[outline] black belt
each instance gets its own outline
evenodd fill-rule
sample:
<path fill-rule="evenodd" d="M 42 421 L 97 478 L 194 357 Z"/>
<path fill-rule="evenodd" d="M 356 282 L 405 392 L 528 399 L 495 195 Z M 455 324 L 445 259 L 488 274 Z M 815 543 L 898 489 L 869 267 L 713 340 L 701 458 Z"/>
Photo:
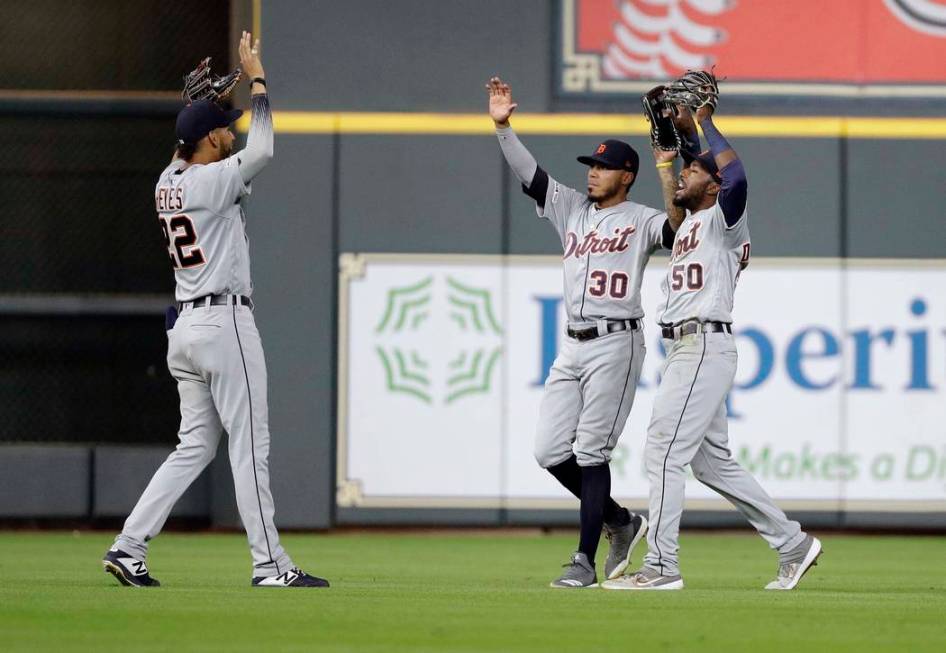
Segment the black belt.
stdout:
<path fill-rule="evenodd" d="M 630 320 L 609 320 L 606 324 L 606 333 L 608 334 L 628 330 L 638 330 L 642 327 L 639 319 L 632 319 Z M 566 334 L 570 337 L 580 341 L 584 341 L 593 339 L 606 334 L 599 334 L 597 326 L 576 330 L 569 327 L 566 330 Z"/>
<path fill-rule="evenodd" d="M 662 337 L 666 339 L 677 339 L 684 336 L 698 334 L 704 332 L 710 332 L 715 333 L 724 332 L 732 335 L 732 328 L 730 323 L 714 321 L 701 323 L 697 321 L 691 320 L 675 326 L 662 326 L 661 331 Z"/>
<path fill-rule="evenodd" d="M 210 306 L 227 305 L 235 303 L 252 308 L 253 306 L 252 300 L 248 297 L 240 295 L 206 295 L 193 300 L 178 302 L 177 307 L 179 313 L 187 308 L 201 308 Z"/>

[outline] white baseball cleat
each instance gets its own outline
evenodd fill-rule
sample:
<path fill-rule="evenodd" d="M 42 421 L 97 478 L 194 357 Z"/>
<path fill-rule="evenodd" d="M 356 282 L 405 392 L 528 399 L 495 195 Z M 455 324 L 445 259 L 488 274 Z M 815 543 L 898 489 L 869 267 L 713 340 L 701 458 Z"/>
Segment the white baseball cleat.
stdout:
<path fill-rule="evenodd" d="M 778 571 L 777 578 L 765 586 L 765 590 L 791 590 L 795 588 L 801 579 L 809 569 L 817 564 L 817 560 L 823 551 L 820 540 L 809 535 L 800 547 L 808 547 L 804 557 L 800 562 L 780 564 Z"/>
<path fill-rule="evenodd" d="M 664 576 L 654 569 L 643 567 L 637 571 L 618 579 L 605 581 L 601 584 L 602 588 L 610 590 L 642 590 L 646 591 L 679 590 L 685 588 L 681 575 Z"/>

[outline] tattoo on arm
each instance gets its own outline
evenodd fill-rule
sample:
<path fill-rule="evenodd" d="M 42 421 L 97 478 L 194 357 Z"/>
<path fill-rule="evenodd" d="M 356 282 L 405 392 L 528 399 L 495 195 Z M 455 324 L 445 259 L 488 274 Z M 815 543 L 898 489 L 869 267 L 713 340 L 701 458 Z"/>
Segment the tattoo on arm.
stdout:
<path fill-rule="evenodd" d="M 678 207 L 673 204 L 674 195 L 677 189 L 677 178 L 674 167 L 667 168 L 658 168 L 658 174 L 665 207 L 671 227 L 675 233 L 685 218 L 685 209 Z"/>

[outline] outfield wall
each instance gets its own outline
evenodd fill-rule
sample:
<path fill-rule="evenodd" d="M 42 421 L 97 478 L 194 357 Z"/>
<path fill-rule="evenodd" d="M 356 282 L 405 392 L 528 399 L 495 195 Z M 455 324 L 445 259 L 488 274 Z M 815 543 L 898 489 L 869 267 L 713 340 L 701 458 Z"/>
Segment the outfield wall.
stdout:
<path fill-rule="evenodd" d="M 427 255 L 556 256 L 560 244 L 505 168 L 485 113 L 484 80 L 499 72 L 513 84 L 521 108 L 513 123 L 543 166 L 565 183 L 581 188 L 584 169 L 573 160 L 606 137 L 623 137 L 645 154 L 648 142 L 635 97 L 561 93 L 561 2 L 484 0 L 320 3 L 287 0 L 265 4 L 252 22 L 260 27 L 277 128 L 274 162 L 259 179 L 247 204 L 258 320 L 268 362 L 273 485 L 280 525 L 310 528 L 342 523 L 572 523 L 576 513 L 569 509 L 514 507 L 508 493 L 494 492 L 490 508 L 400 508 L 336 505 L 338 263 L 342 254 L 406 253 Z M 0 516 L 120 516 L 128 511 L 156 464 L 174 446 L 176 389 L 164 370 L 161 308 L 170 296 L 170 274 L 150 208 L 150 180 L 167 162 L 176 96 L 169 88 L 158 98 L 86 98 L 68 110 L 46 98 L 2 97 L 0 132 L 12 161 L 0 173 L 11 214 L 39 213 L 40 223 L 5 226 L 2 243 L 12 266 L 1 298 L 5 417 L 0 458 Z M 746 276 L 747 285 L 765 258 L 820 259 L 823 266 L 841 268 L 848 259 L 896 259 L 899 265 L 940 270 L 946 233 L 941 194 L 945 186 L 943 101 L 932 95 L 923 99 L 725 96 L 719 121 L 744 159 L 749 173 L 755 265 Z M 789 331 L 776 339 L 769 323 L 757 322 L 773 343 L 773 371 L 760 386 L 736 393 L 734 410 L 783 384 L 785 393 L 841 403 L 841 396 L 876 399 L 876 390 L 840 391 L 843 376 L 828 390 L 804 390 L 788 375 L 787 348 L 805 326 L 821 326 L 837 343 L 838 355 L 809 356 L 809 351 L 833 351 L 829 338 L 812 331 L 800 341 L 801 378 L 821 384 L 835 374 L 824 370 L 857 350 L 853 331 L 869 327 L 873 336 L 896 324 L 894 345 L 873 338 L 871 365 L 883 365 L 883 355 L 902 356 L 892 369 L 904 385 L 911 331 L 928 327 L 930 387 L 903 396 L 939 398 L 940 296 L 933 288 L 913 287 L 879 310 L 869 297 L 856 300 L 873 311 L 861 323 L 839 322 L 833 306 L 793 316 Z M 221 526 L 238 525 L 224 448 L 181 511 Z M 945 513 L 843 512 L 851 498 L 837 490 L 835 509 L 818 512 L 826 525 L 927 525 Z M 654 175 L 644 165 L 632 198 L 655 207 L 661 202 Z M 106 259 L 84 243 L 91 223 L 115 242 L 122 255 Z M 726 524 L 727 514 L 712 510 L 692 516 L 705 525 Z M 533 334 L 525 348 L 504 343 L 504 354 L 538 355 Z M 534 467 L 523 452 L 506 465 L 536 475 Z M 927 302 L 926 314 L 915 317 L 909 310 L 915 296 Z M 107 204 L 95 202 L 100 178 L 108 181 Z M 778 450 L 808 461 L 802 444 Z M 531 422 L 522 416 L 518 438 L 531 439 Z M 823 427 L 845 414 L 839 407 L 817 423 Z M 550 299 L 560 292 L 553 282 L 541 282 Z M 856 358 L 844 361 L 843 374 L 854 375 Z M 22 135 L 42 133 L 44 149 Z M 533 359 L 525 368 L 537 380 L 539 364 Z M 25 178 L 31 193 L 16 196 Z M 747 352 L 743 364 L 759 365 Z M 739 310 L 750 308 L 739 294 Z"/>

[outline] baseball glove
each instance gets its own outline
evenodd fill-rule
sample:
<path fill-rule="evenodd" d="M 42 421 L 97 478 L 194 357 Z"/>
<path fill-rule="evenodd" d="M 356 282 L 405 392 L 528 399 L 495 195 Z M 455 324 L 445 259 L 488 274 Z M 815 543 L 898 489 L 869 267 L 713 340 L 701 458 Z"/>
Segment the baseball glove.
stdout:
<path fill-rule="evenodd" d="M 211 58 L 207 57 L 192 71 L 184 76 L 184 88 L 182 94 L 182 100 L 187 104 L 200 100 L 208 99 L 214 101 L 219 101 L 227 97 L 240 80 L 242 72 L 239 68 L 225 76 L 218 76 L 211 73 L 210 64 Z"/>
<path fill-rule="evenodd" d="M 666 87 L 661 85 L 652 89 L 642 97 L 642 101 L 645 116 L 651 124 L 650 133 L 652 147 L 667 151 L 676 151 L 680 149 L 681 143 L 681 138 L 671 117 L 667 115 L 667 111 L 673 111 L 673 107 L 667 103 L 665 97 Z"/>
<path fill-rule="evenodd" d="M 713 72 L 709 71 L 687 71 L 684 75 L 669 85 L 666 90 L 665 100 L 672 104 L 684 104 L 694 111 L 709 104 L 714 110 L 718 105 L 719 93 L 718 82 Z"/>

